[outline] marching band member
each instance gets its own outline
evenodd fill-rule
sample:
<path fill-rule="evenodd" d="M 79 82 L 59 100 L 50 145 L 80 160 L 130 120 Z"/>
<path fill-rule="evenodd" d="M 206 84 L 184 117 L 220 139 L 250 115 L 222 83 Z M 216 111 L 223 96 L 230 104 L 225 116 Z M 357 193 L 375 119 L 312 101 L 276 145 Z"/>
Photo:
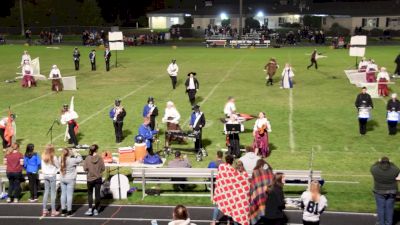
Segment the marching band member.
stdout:
<path fill-rule="evenodd" d="M 25 50 L 21 58 L 21 67 L 26 64 L 26 61 L 28 61 L 29 66 L 30 64 L 32 60 L 31 61 L 31 57 L 28 52 L 28 51 Z"/>
<path fill-rule="evenodd" d="M 106 71 L 109 71 L 110 69 L 110 64 L 111 52 L 107 46 L 104 53 L 105 62 L 106 66 Z"/>
<path fill-rule="evenodd" d="M 62 91 L 63 87 L 61 81 L 62 76 L 61 75 L 60 71 L 57 66 L 58 65 L 54 65 L 53 64 L 52 69 L 49 74 L 49 79 L 53 80 L 52 81 L 52 90 L 57 92 Z"/>
<path fill-rule="evenodd" d="M 154 103 L 154 98 L 152 97 L 148 97 L 148 101 L 146 102 L 149 103 L 145 105 L 143 109 L 143 117 L 151 119 L 150 120 L 150 126 L 151 130 L 154 130 L 156 125 L 155 119 L 158 115 L 158 109 L 156 105 Z"/>
<path fill-rule="evenodd" d="M 79 70 L 80 56 L 80 52 L 76 46 L 73 52 L 73 56 L 75 68 L 76 72 L 77 71 Z"/>
<path fill-rule="evenodd" d="M 96 70 L 96 51 L 94 49 L 89 53 L 89 57 L 91 65 L 91 70 L 94 71 Z"/>
<path fill-rule="evenodd" d="M 123 136 L 123 132 L 122 130 L 123 126 L 123 122 L 125 115 L 126 117 L 126 112 L 124 108 L 121 104 L 121 100 L 117 99 L 115 101 L 114 107 L 110 110 L 109 115 L 113 122 L 114 129 L 115 131 L 116 143 L 118 143 L 122 142 Z"/>
<path fill-rule="evenodd" d="M 359 93 L 356 99 L 355 104 L 355 105 L 358 110 L 359 130 L 359 131 L 361 135 L 365 135 L 367 130 L 367 122 L 370 117 L 370 110 L 373 109 L 373 104 L 371 96 L 367 93 L 367 88 L 363 87 L 360 94 Z"/>
<path fill-rule="evenodd" d="M 224 127 L 224 131 L 227 137 L 228 154 L 232 155 L 236 158 L 238 158 L 240 155 L 240 144 L 239 133 L 244 131 L 244 127 L 243 124 L 238 121 L 238 116 L 235 114 L 231 114 L 228 121 L 225 123 Z M 240 124 L 240 131 L 228 131 L 227 128 L 227 124 Z"/>
<path fill-rule="evenodd" d="M 272 87 L 273 83 L 273 76 L 274 76 L 276 72 L 279 67 L 279 66 L 274 58 L 271 58 L 267 64 L 265 65 L 264 70 L 265 71 L 266 71 L 267 77 L 267 81 L 266 86 L 271 85 Z"/>
<path fill-rule="evenodd" d="M 224 107 L 224 113 L 226 117 L 227 118 L 231 118 L 229 117 L 233 114 L 236 114 L 237 113 L 236 110 L 235 101 L 234 97 L 230 96 L 229 95 L 227 102 Z"/>
<path fill-rule="evenodd" d="M 294 76 L 293 70 L 290 64 L 286 62 L 285 67 L 282 72 L 281 88 L 288 89 L 293 88 L 293 81 L 292 79 Z"/>
<path fill-rule="evenodd" d="M 379 82 L 378 85 L 378 92 L 379 96 L 388 96 L 389 93 L 388 86 L 387 82 L 390 82 L 390 77 L 385 67 L 381 67 L 380 71 L 377 76 L 376 81 Z"/>
<path fill-rule="evenodd" d="M 69 144 L 73 144 L 75 148 L 78 144 L 78 140 L 76 136 L 78 132 L 78 127 L 79 127 L 76 121 L 77 117 L 78 119 L 78 115 L 74 110 L 74 97 L 72 97 L 70 107 L 66 104 L 63 105 L 63 108 L 61 112 L 61 117 L 60 121 L 63 125 L 67 125 L 65 137 L 66 141 L 68 138 Z"/>
<path fill-rule="evenodd" d="M 153 154 L 153 146 L 152 148 L 153 140 L 153 136 L 158 133 L 158 129 L 156 130 L 152 130 L 150 126 L 150 118 L 148 117 L 144 117 L 144 119 L 143 124 L 139 127 L 138 132 L 140 136 L 141 134 L 144 138 L 146 143 L 146 147 L 149 154 Z"/>
<path fill-rule="evenodd" d="M 179 69 L 178 65 L 176 64 L 176 60 L 174 59 L 172 59 L 171 65 L 170 63 L 167 69 L 167 71 L 171 79 L 173 89 L 177 88 L 176 87 L 177 81 L 177 77 Z"/>
<path fill-rule="evenodd" d="M 318 69 L 317 61 L 317 57 L 318 53 L 317 54 L 317 49 L 314 49 L 314 50 L 311 55 L 310 62 L 311 60 L 311 63 L 308 67 L 307 65 L 307 69 L 308 69 L 314 65 L 315 65 L 315 69 Z"/>
<path fill-rule="evenodd" d="M 397 125 L 399 120 L 400 106 L 400 102 L 397 98 L 397 94 L 395 93 L 394 92 L 391 96 L 391 99 L 388 101 L 387 106 L 387 121 L 388 125 L 389 135 L 395 135 L 397 132 Z"/>
<path fill-rule="evenodd" d="M 190 128 L 192 128 L 194 132 L 196 132 L 199 134 L 196 136 L 195 145 L 195 150 L 197 154 L 199 151 L 203 151 L 202 136 L 202 130 L 206 123 L 206 120 L 203 112 L 200 111 L 200 106 L 196 105 L 195 104 L 192 108 L 193 111 L 191 115 L 190 124 Z"/>
<path fill-rule="evenodd" d="M 272 132 L 272 129 L 269 120 L 265 117 L 265 113 L 264 112 L 260 112 L 254 126 L 253 131 L 253 138 L 254 136 L 253 147 L 255 150 L 255 154 L 261 153 L 262 157 L 266 157 L 269 156 L 269 140 L 268 133 Z"/>
<path fill-rule="evenodd" d="M 162 121 L 163 123 L 167 123 L 167 131 L 174 131 L 181 130 L 180 125 L 179 127 L 180 114 L 172 101 L 168 101 L 166 105 L 164 116 L 163 115 Z M 166 147 L 168 148 L 173 138 L 172 135 L 166 135 Z"/>
<path fill-rule="evenodd" d="M 32 84 L 34 86 L 36 86 L 36 82 L 33 76 L 33 70 L 31 66 L 30 65 L 30 61 L 26 59 L 24 62 L 24 64 L 22 67 L 22 79 L 21 81 L 22 87 L 27 87 L 31 88 Z"/>
<path fill-rule="evenodd" d="M 185 83 L 186 88 L 186 92 L 188 93 L 189 100 L 192 106 L 195 105 L 195 97 L 197 90 L 198 92 L 199 87 L 199 83 L 197 79 L 193 76 L 196 76 L 196 74 L 195 72 L 191 72 L 187 75 L 188 77 Z"/>

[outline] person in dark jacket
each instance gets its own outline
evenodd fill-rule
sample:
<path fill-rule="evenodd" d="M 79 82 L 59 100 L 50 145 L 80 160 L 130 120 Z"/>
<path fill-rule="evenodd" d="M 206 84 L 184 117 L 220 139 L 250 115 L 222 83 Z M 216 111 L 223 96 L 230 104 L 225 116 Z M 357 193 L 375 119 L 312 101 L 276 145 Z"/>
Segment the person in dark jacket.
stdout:
<path fill-rule="evenodd" d="M 400 75 L 400 54 L 396 57 L 395 61 L 396 65 L 396 68 L 394 74 L 399 75 Z"/>
<path fill-rule="evenodd" d="M 34 145 L 32 144 L 28 144 L 26 148 L 26 150 L 24 158 L 24 168 L 26 171 L 28 177 L 29 183 L 30 197 L 29 201 L 32 202 L 37 202 L 38 200 L 39 178 L 39 170 L 41 166 L 41 159 L 39 155 L 34 151 Z"/>
<path fill-rule="evenodd" d="M 367 131 L 367 124 L 368 120 L 370 117 L 370 110 L 373 109 L 373 104 L 371 96 L 367 93 L 367 88 L 363 87 L 360 94 L 358 94 L 358 95 L 355 102 L 355 107 L 356 107 L 358 111 L 359 127 L 359 131 L 361 135 L 365 135 Z"/>
<path fill-rule="evenodd" d="M 373 177 L 374 182 L 374 186 L 373 191 L 375 197 L 377 210 L 378 220 L 379 225 L 392 225 L 393 220 L 394 208 L 396 196 L 398 190 L 396 177 L 400 174 L 400 170 L 394 163 L 390 162 L 389 157 L 382 157 L 380 160 L 373 164 L 370 170 Z"/>
<path fill-rule="evenodd" d="M 116 142 L 117 143 L 121 143 L 123 139 L 123 131 L 122 133 L 123 123 L 124 117 L 126 116 L 126 112 L 124 108 L 121 104 L 121 100 L 117 99 L 115 101 L 114 107 L 110 110 L 109 115 L 113 122 L 115 132 Z"/>
<path fill-rule="evenodd" d="M 318 69 L 317 60 L 317 54 L 318 54 L 316 49 L 315 48 L 311 55 L 310 62 L 311 60 L 311 63 L 308 67 L 307 65 L 307 69 L 308 69 L 314 65 L 315 65 L 315 69 Z"/>
<path fill-rule="evenodd" d="M 285 222 L 285 215 L 283 211 L 285 208 L 285 203 L 283 190 L 284 182 L 284 174 L 282 173 L 276 173 L 273 180 L 272 184 L 269 188 L 267 192 L 268 197 L 267 198 L 265 210 L 265 215 L 262 220 L 264 223 L 262 224 L 271 225 L 283 225 Z"/>
<path fill-rule="evenodd" d="M 80 52 L 76 46 L 73 52 L 73 56 L 75 68 L 76 72 L 77 71 L 79 70 L 80 56 Z"/>
<path fill-rule="evenodd" d="M 87 173 L 88 200 L 89 208 L 85 213 L 85 215 L 90 216 L 97 216 L 100 204 L 100 190 L 102 183 L 102 174 L 105 170 L 104 162 L 101 156 L 97 152 L 99 146 L 95 144 L 90 146 L 89 151 L 89 155 L 85 158 L 84 165 L 84 169 Z M 93 208 L 93 189 L 95 189 L 95 205 Z"/>
<path fill-rule="evenodd" d="M 110 64 L 111 52 L 107 46 L 104 53 L 105 62 L 106 66 L 106 71 L 109 71 L 110 69 Z"/>
<path fill-rule="evenodd" d="M 195 105 L 195 97 L 197 90 L 198 92 L 199 87 L 199 83 L 197 79 L 195 78 L 196 74 L 195 72 L 191 72 L 187 75 L 188 77 L 186 81 L 185 80 L 186 91 L 188 94 L 189 100 L 192 106 Z"/>

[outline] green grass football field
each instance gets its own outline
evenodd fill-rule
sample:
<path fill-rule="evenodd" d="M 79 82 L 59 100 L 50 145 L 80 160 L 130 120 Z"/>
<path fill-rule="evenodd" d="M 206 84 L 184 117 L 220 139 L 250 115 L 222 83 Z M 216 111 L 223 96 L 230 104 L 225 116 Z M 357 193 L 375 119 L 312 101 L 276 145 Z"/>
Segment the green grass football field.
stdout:
<path fill-rule="evenodd" d="M 80 133 L 80 144 L 98 144 L 101 150 L 115 150 L 119 147 L 132 145 L 134 137 L 142 121 L 142 109 L 149 96 L 153 96 L 160 111 L 157 121 L 162 134 L 166 126 L 160 122 L 166 103 L 169 99 L 175 103 L 181 115 L 181 126 L 187 131 L 191 109 L 183 84 L 188 72 L 195 71 L 200 84 L 197 100 L 206 116 L 207 124 L 202 137 L 210 155 L 201 162 L 195 162 L 193 152 L 187 152 L 194 167 L 205 167 L 219 149 L 225 148 L 225 137 L 222 133 L 223 125 L 219 120 L 223 115 L 223 107 L 228 96 L 235 96 L 238 112 L 253 114 L 264 111 L 271 122 L 270 145 L 273 150 L 267 161 L 276 169 L 309 169 L 310 151 L 314 151 L 313 169 L 321 170 L 326 182 L 323 189 L 327 196 L 330 210 L 367 212 L 374 211 L 375 205 L 371 190 L 373 184 L 368 168 L 382 155 L 389 156 L 393 162 L 400 165 L 400 155 L 399 136 L 388 136 L 385 112 L 387 98 L 374 99 L 373 119 L 369 123 L 369 130 L 366 136 L 359 136 L 357 118 L 354 102 L 359 89 L 350 83 L 342 70 L 354 67 L 355 58 L 348 56 L 348 50 L 333 50 L 325 46 L 317 49 L 328 57 L 319 60 L 319 69 L 305 69 L 309 62 L 309 54 L 313 48 L 302 47 L 274 49 L 245 49 L 186 47 L 151 47 L 129 48 L 118 53 L 118 68 L 115 67 L 115 55 L 113 51 L 111 72 L 106 72 L 101 48 L 97 50 L 97 71 L 91 72 L 88 57 L 90 47 L 81 47 L 81 69 L 76 73 L 72 59 L 73 46 L 61 46 L 57 49 L 41 46 L 29 47 L 14 45 L 0 46 L 0 81 L 14 78 L 24 49 L 28 50 L 32 58 L 40 57 L 41 73 L 48 76 L 52 64 L 57 64 L 63 76 L 76 76 L 78 90 L 52 93 L 50 81 L 38 81 L 38 87 L 27 89 L 22 88 L 19 83 L 0 83 L 0 115 L 6 117 L 8 106 L 17 114 L 17 137 L 23 151 L 28 143 L 34 143 L 38 152 L 51 140 L 46 134 L 53 121 L 60 118 L 60 110 L 64 103 L 69 104 L 71 96 L 75 96 L 75 109 L 79 115 Z M 112 123 L 108 116 L 108 112 L 116 98 L 120 98 L 127 112 L 124 125 L 125 139 L 121 145 L 116 145 Z M 399 46 L 367 47 L 367 57 L 373 57 L 378 65 L 387 67 L 391 73 L 394 69 L 394 58 L 398 55 Z M 173 204 L 178 203 L 205 205 L 211 204 L 208 198 L 189 198 L 182 200 L 171 197 L 147 197 L 144 201 L 140 201 L 140 193 L 135 193 L 130 199 L 129 203 Z M 279 89 L 280 75 L 285 62 L 291 63 L 295 71 L 293 91 Z M 271 57 L 275 57 L 281 67 L 275 77 L 275 85 L 271 87 L 265 86 L 264 64 Z M 176 59 L 180 69 L 177 90 L 172 90 L 166 69 L 172 58 Z M 66 127 L 55 125 L 53 143 L 58 147 L 68 146 L 62 139 Z M 251 132 L 254 120 L 245 123 L 246 132 L 240 135 L 242 145 L 249 145 L 253 142 Z M 298 193 L 302 188 L 288 188 L 287 193 Z M 172 145 L 178 148 L 192 148 L 193 142 L 186 145 Z M 393 84 L 390 90 L 399 92 L 399 84 Z M 163 148 L 164 136 L 160 135 L 159 149 Z"/>

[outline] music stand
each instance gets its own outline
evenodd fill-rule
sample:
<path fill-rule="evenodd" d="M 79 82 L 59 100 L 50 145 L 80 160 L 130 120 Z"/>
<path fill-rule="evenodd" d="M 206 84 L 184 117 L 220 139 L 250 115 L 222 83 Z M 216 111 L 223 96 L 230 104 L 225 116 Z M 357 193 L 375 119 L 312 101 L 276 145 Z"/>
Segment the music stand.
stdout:
<path fill-rule="evenodd" d="M 241 124 L 226 124 L 226 131 L 229 132 L 239 132 L 237 133 L 241 132 Z"/>

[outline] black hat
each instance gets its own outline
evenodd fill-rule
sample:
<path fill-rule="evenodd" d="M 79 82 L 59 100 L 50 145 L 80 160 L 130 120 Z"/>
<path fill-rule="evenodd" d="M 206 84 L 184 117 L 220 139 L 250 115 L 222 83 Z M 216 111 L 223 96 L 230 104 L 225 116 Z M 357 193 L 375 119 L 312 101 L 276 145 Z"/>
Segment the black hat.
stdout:
<path fill-rule="evenodd" d="M 172 59 L 172 62 L 176 62 L 176 59 Z"/>
<path fill-rule="evenodd" d="M 154 98 L 150 96 L 150 98 L 149 96 L 147 102 L 149 103 L 150 102 L 154 102 Z"/>
<path fill-rule="evenodd" d="M 194 105 L 192 108 L 192 110 L 196 110 L 200 109 L 200 106 L 198 105 Z"/>
<path fill-rule="evenodd" d="M 68 108 L 68 104 L 64 104 L 63 107 L 64 108 L 68 109 L 66 108 Z"/>
<path fill-rule="evenodd" d="M 120 105 L 121 101 L 120 99 L 116 99 L 115 101 L 115 105 L 118 106 Z"/>
<path fill-rule="evenodd" d="M 181 156 L 181 152 L 178 150 L 176 151 L 175 152 L 175 157 L 180 157 Z"/>
<path fill-rule="evenodd" d="M 187 76 L 190 76 L 190 74 L 194 74 L 192 75 L 195 76 L 196 74 L 196 72 L 190 72 L 190 73 L 189 72 Z"/>

